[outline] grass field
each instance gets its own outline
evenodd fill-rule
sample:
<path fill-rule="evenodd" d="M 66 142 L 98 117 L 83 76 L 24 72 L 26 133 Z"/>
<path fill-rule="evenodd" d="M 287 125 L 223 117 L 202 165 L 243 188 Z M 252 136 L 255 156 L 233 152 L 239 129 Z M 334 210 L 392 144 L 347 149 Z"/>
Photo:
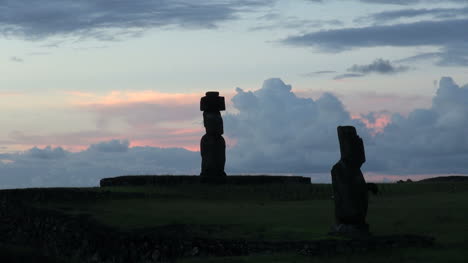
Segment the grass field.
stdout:
<path fill-rule="evenodd" d="M 146 229 L 162 229 L 168 226 L 178 226 L 171 235 L 234 239 L 241 238 L 251 240 L 311 240 L 325 238 L 329 229 L 333 222 L 333 204 L 330 185 L 280 185 L 258 186 L 202 185 L 181 185 L 160 187 L 111 187 L 90 189 L 96 191 L 126 192 L 143 194 L 138 198 L 64 202 L 43 202 L 36 205 L 60 210 L 72 214 L 89 214 L 100 222 L 125 230 Z M 468 183 L 409 183 L 379 185 L 382 194 L 370 197 L 368 219 L 373 234 L 378 235 L 396 234 L 401 233 L 430 235 L 436 238 L 436 247 L 429 249 L 397 249 L 363 254 L 320 257 L 309 257 L 292 254 L 267 254 L 244 257 L 187 259 L 180 262 L 445 262 L 468 262 Z"/>

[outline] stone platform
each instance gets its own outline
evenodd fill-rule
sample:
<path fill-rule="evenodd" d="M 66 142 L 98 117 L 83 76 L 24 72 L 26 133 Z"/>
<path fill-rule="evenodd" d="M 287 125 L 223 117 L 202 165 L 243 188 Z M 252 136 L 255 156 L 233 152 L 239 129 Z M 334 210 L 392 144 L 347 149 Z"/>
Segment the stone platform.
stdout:
<path fill-rule="evenodd" d="M 100 181 L 100 187 L 117 186 L 138 186 L 165 185 L 188 184 L 210 183 L 217 184 L 251 185 L 274 184 L 311 184 L 311 179 L 307 177 L 295 176 L 275 176 L 261 175 L 245 176 L 235 175 L 223 177 L 213 177 L 166 175 L 143 175 L 145 176 L 138 175 L 136 176 L 129 175 L 125 176 L 121 176 L 112 178 L 105 178 Z"/>

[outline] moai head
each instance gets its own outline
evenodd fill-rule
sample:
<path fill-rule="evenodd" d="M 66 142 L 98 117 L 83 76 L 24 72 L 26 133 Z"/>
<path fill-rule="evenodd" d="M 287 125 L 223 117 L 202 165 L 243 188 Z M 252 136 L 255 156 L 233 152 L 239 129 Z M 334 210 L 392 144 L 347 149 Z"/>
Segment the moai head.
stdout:
<path fill-rule="evenodd" d="M 220 112 L 225 110 L 225 102 L 224 97 L 219 96 L 219 92 L 212 91 L 210 92 L 206 92 L 206 96 L 201 98 L 200 106 L 200 110 L 203 111 L 204 126 L 205 126 L 207 134 L 219 135 L 223 135 L 223 121 Z"/>
<path fill-rule="evenodd" d="M 366 161 L 364 147 L 362 139 L 358 136 L 355 127 L 351 126 L 338 126 L 337 128 L 339 140 L 340 145 L 341 159 L 346 165 L 353 167 L 361 167 L 364 162 Z"/>

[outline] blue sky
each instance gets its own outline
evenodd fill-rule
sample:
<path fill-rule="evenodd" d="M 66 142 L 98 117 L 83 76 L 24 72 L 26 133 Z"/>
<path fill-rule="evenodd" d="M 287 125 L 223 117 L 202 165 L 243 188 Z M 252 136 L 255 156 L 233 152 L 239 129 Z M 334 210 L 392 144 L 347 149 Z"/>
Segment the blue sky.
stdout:
<path fill-rule="evenodd" d="M 467 131 L 468 101 L 465 96 L 468 82 L 468 0 L 442 1 L 314 0 L 236 0 L 232 1 L 212 0 L 190 1 L 182 0 L 136 1 L 0 0 L 0 119 L 3 128 L 0 132 L 2 158 L 0 184 L 4 187 L 50 185 L 56 179 L 48 179 L 47 174 L 61 174 L 64 185 L 94 185 L 100 177 L 128 173 L 198 173 L 199 160 L 198 145 L 203 129 L 197 103 L 206 90 L 218 90 L 227 97 L 226 136 L 229 144 L 227 168 L 233 172 L 324 173 L 338 157 L 334 127 L 345 124 L 354 124 L 367 141 L 369 151 L 378 154 L 385 150 L 384 160 L 370 158 L 366 167 L 369 173 L 406 175 L 468 173 L 468 168 L 462 164 L 468 153 Z M 121 168 L 100 165 L 91 160 L 102 144 L 116 145 L 117 152 L 109 153 L 105 160 L 122 162 Z M 166 151 L 191 159 L 185 167 L 173 167 L 169 161 L 157 162 L 159 151 Z M 286 97 L 285 110 L 305 103 L 300 113 L 290 110 L 279 113 L 272 106 L 276 94 Z M 427 158 L 401 166 L 400 152 L 414 152 Z M 86 163 L 94 175 L 87 179 L 78 179 L 83 172 L 74 163 Z M 255 149 L 246 154 L 252 134 L 271 134 L 257 140 Z M 288 149 L 287 145 L 295 145 L 295 154 L 284 155 L 279 149 Z M 297 129 L 287 129 L 274 123 L 285 123 L 281 116 Z M 45 175 L 27 176 L 30 169 L 39 169 Z M 425 169 L 429 159 L 441 169 Z M 253 98 L 259 101 L 254 108 L 244 105 Z M 278 168 L 268 160 L 285 159 Z M 246 120 L 255 121 L 259 127 L 248 127 Z M 422 132 L 421 141 L 409 140 Z M 299 124 L 291 118 L 301 115 Z M 238 167 L 250 167 L 246 172 Z"/>

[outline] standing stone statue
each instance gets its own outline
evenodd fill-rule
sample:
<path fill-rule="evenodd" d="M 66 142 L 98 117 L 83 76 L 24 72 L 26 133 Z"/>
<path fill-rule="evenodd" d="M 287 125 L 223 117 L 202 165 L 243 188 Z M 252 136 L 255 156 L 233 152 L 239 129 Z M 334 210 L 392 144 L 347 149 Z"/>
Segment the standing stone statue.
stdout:
<path fill-rule="evenodd" d="M 226 146 L 224 138 L 222 137 L 223 131 L 223 122 L 220 111 L 225 111 L 225 102 L 224 97 L 219 96 L 219 92 L 215 92 L 211 91 L 206 93 L 206 96 L 201 98 L 200 109 L 203 112 L 204 126 L 206 130 L 206 134 L 202 137 L 200 147 L 202 160 L 201 171 L 201 176 L 212 177 L 219 177 L 226 176 L 224 170 L 226 158 L 225 155 L 225 150 Z"/>
<path fill-rule="evenodd" d="M 355 127 L 351 126 L 340 126 L 337 128 L 340 147 L 341 158 L 333 167 L 331 171 L 333 191 L 335 206 L 335 215 L 336 223 L 332 228 L 331 234 L 344 235 L 365 235 L 369 233 L 369 228 L 366 222 L 366 217 L 368 206 L 368 191 L 367 186 L 360 168 L 365 161 L 365 154 L 363 141 L 357 134 Z"/>

